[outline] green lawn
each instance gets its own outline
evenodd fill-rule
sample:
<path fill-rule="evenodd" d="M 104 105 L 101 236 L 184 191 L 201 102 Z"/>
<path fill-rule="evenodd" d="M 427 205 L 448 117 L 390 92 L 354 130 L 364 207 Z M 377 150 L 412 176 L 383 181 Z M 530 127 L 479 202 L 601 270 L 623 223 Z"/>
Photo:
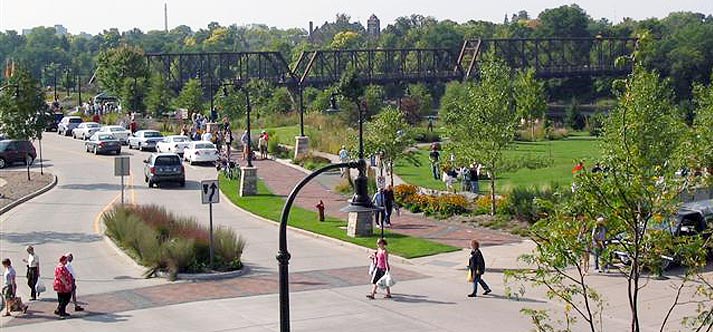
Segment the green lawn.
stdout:
<path fill-rule="evenodd" d="M 365 247 L 374 248 L 376 241 L 380 236 L 376 233 L 369 237 L 351 238 L 346 235 L 346 221 L 327 216 L 326 222 L 319 222 L 316 212 L 293 206 L 290 212 L 289 225 L 298 228 Z M 235 180 L 230 180 L 220 175 L 220 187 L 224 194 L 236 205 L 259 216 L 275 221 L 279 221 L 285 201 L 283 197 L 273 195 L 262 181 L 258 181 L 258 195 L 247 197 L 238 197 L 238 190 L 239 182 Z M 389 241 L 389 249 L 394 254 L 406 258 L 413 258 L 460 250 L 459 248 L 429 241 L 424 239 L 407 236 L 390 232 L 386 230 L 385 236 Z"/>
<path fill-rule="evenodd" d="M 508 158 L 526 157 L 534 155 L 550 158 L 552 162 L 550 167 L 535 169 L 520 169 L 514 172 L 506 172 L 499 175 L 496 184 L 496 191 L 504 192 L 518 185 L 543 187 L 548 186 L 553 182 L 567 186 L 571 183 L 572 177 L 571 171 L 577 160 L 584 160 L 587 168 L 592 168 L 592 162 L 599 154 L 597 139 L 593 137 L 575 134 L 566 139 L 557 141 L 531 142 L 516 142 L 516 149 L 506 152 Z M 421 167 L 416 167 L 406 163 L 397 163 L 395 173 L 405 181 L 422 187 L 441 190 L 445 190 L 445 184 L 440 180 L 434 180 L 431 174 L 427 150 L 418 150 L 418 158 L 421 162 Z M 480 181 L 481 192 L 487 190 L 488 181 Z"/>
<path fill-rule="evenodd" d="M 295 142 L 295 137 L 299 136 L 300 130 L 299 124 L 292 126 L 268 128 L 264 129 L 269 132 L 274 132 L 272 139 L 276 138 L 279 143 L 285 145 L 294 146 Z"/>

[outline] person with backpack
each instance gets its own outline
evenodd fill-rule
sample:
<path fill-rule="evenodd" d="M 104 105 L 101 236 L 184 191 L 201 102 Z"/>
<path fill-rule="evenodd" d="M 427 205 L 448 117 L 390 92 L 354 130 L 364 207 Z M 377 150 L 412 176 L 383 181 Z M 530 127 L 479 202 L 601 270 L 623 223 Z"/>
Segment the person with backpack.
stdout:
<path fill-rule="evenodd" d="M 479 241 L 473 239 L 471 242 L 471 248 L 472 250 L 470 255 L 468 267 L 469 273 L 468 281 L 473 283 L 473 292 L 467 295 L 469 297 L 477 297 L 478 283 L 482 286 L 484 290 L 483 295 L 491 294 L 491 289 L 483 279 L 482 276 L 485 271 L 485 261 L 483 257 L 482 253 L 479 248 Z"/>

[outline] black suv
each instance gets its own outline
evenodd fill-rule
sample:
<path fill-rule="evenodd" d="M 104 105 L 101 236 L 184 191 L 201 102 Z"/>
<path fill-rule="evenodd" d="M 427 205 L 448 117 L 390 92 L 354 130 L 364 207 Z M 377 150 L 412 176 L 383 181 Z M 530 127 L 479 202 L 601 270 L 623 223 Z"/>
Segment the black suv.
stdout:
<path fill-rule="evenodd" d="M 32 143 L 26 140 L 2 140 L 0 143 L 0 170 L 17 162 L 22 162 L 27 165 L 31 165 L 36 157 L 36 151 Z"/>
<path fill-rule="evenodd" d="M 171 182 L 178 183 L 181 187 L 185 187 L 185 170 L 180 157 L 174 153 L 154 153 L 146 160 L 144 160 L 145 165 L 144 170 L 145 178 L 145 182 L 148 183 L 149 188 L 160 185 L 158 183 Z"/>

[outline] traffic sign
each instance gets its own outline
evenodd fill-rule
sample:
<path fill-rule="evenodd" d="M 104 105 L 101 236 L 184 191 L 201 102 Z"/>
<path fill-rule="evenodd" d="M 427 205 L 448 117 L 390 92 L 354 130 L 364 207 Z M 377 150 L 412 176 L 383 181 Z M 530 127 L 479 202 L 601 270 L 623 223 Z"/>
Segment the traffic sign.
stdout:
<path fill-rule="evenodd" d="M 205 180 L 201 182 L 201 198 L 202 204 L 219 203 L 219 196 L 220 198 L 219 191 L 218 180 Z"/>
<path fill-rule="evenodd" d="M 120 157 L 115 157 L 114 162 L 114 172 L 115 176 L 129 176 L 130 174 L 130 161 L 128 156 L 122 156 Z"/>

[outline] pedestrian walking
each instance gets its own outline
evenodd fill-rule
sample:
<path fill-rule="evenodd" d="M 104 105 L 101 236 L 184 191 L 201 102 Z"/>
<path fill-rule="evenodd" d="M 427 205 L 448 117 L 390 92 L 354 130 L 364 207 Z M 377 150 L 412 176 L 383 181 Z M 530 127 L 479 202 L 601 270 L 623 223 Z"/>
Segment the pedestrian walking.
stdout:
<path fill-rule="evenodd" d="M 469 170 L 470 189 L 472 193 L 477 194 L 479 193 L 479 184 L 480 168 L 480 164 L 474 162 Z"/>
<path fill-rule="evenodd" d="M 34 249 L 33 245 L 29 245 L 25 248 L 28 254 L 28 258 L 23 260 L 27 265 L 27 283 L 31 290 L 31 295 L 30 300 L 36 300 L 38 295 L 37 292 L 37 285 L 39 278 L 40 274 L 39 263 L 39 258 Z"/>
<path fill-rule="evenodd" d="M 468 168 L 464 166 L 459 169 L 458 176 L 460 178 L 461 182 L 461 191 L 467 192 L 470 191 L 470 173 Z"/>
<path fill-rule="evenodd" d="M 373 285 L 370 295 L 365 296 L 370 299 L 374 299 L 378 287 L 377 283 L 388 274 L 390 269 L 390 265 L 388 259 L 388 250 L 386 249 L 387 243 L 386 239 L 381 238 L 377 240 L 377 251 L 368 257 L 374 262 L 375 268 L 372 275 L 371 281 Z M 390 284 L 384 287 L 386 292 L 384 298 L 392 298 L 390 290 Z"/>
<path fill-rule="evenodd" d="M 342 145 L 341 148 L 338 153 L 339 159 L 341 163 L 345 163 L 349 161 L 349 154 L 344 145 Z M 343 167 L 339 170 L 341 170 L 341 175 L 344 176 L 348 170 L 348 168 L 344 167 Z"/>
<path fill-rule="evenodd" d="M 440 154 L 438 150 L 436 145 L 434 145 L 433 147 L 432 145 L 432 150 L 429 154 L 429 159 L 431 163 L 431 167 L 433 178 L 438 181 L 441 177 L 440 176 Z"/>
<path fill-rule="evenodd" d="M 243 154 L 242 159 L 247 161 L 248 155 L 250 153 L 249 140 L 248 132 L 249 131 L 245 130 L 241 137 L 241 143 L 243 147 Z"/>
<path fill-rule="evenodd" d="M 262 130 L 260 137 L 259 135 L 258 145 L 261 157 L 263 160 L 267 159 L 268 153 L 268 145 L 269 137 L 266 131 Z"/>
<path fill-rule="evenodd" d="M 385 199 L 383 189 L 379 188 L 372 198 L 372 202 L 374 206 L 379 209 L 375 213 L 375 222 L 378 229 L 384 227 L 385 213 Z"/>
<path fill-rule="evenodd" d="M 599 273 L 608 272 L 608 263 L 604 258 L 604 252 L 606 248 L 606 234 L 607 230 L 605 224 L 605 219 L 602 217 L 598 217 L 596 221 L 596 225 L 592 231 L 592 250 L 594 255 L 594 259 L 595 269 Z"/>
<path fill-rule="evenodd" d="M 389 184 L 383 192 L 384 204 L 385 211 L 384 212 L 384 219 L 385 227 L 390 228 L 391 226 L 391 218 L 395 203 L 393 187 Z"/>
<path fill-rule="evenodd" d="M 5 300 L 5 313 L 1 316 L 10 316 L 12 308 L 18 308 L 25 313 L 29 307 L 21 302 L 20 298 L 16 297 L 17 284 L 16 283 L 16 270 L 12 267 L 10 258 L 6 258 L 2 260 L 2 265 L 4 269 L 3 276 L 2 295 Z"/>
<path fill-rule="evenodd" d="M 53 312 L 62 319 L 71 316 L 66 312 L 66 308 L 70 301 L 72 296 L 72 276 L 66 266 L 68 259 L 66 256 L 60 256 L 58 264 L 55 269 L 54 274 L 55 276 L 53 284 L 53 289 L 57 292 L 58 302 L 57 309 Z"/>
<path fill-rule="evenodd" d="M 473 283 L 473 292 L 467 295 L 469 297 L 477 297 L 478 283 L 482 286 L 484 290 L 483 295 L 489 294 L 492 290 L 487 284 L 482 277 L 485 271 L 485 261 L 483 257 L 482 253 L 479 248 L 479 242 L 474 239 L 471 242 L 471 252 L 468 266 L 469 272 L 468 281 Z"/>
<path fill-rule="evenodd" d="M 74 258 L 72 253 L 68 253 L 65 255 L 67 258 L 66 269 L 70 272 L 71 276 L 71 284 L 72 288 L 71 295 L 74 306 L 75 311 L 84 311 L 84 308 L 78 305 L 76 298 L 76 285 L 77 275 L 73 267 L 72 263 Z"/>

